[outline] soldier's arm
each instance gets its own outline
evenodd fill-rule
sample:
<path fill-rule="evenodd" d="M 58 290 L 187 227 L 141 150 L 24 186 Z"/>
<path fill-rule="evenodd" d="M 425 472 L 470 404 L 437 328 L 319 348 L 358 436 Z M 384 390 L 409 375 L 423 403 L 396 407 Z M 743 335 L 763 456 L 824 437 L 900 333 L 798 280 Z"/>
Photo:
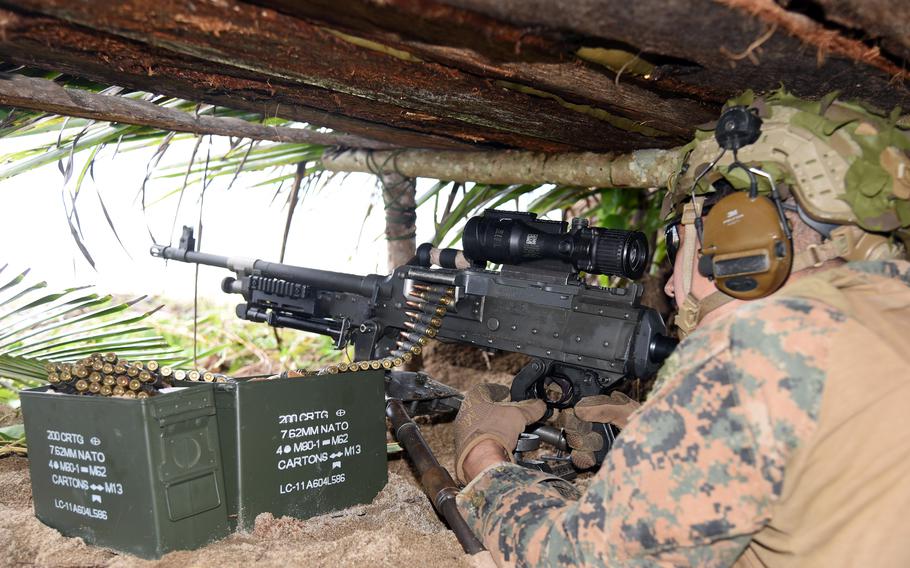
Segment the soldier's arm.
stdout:
<path fill-rule="evenodd" d="M 784 467 L 791 452 L 814 431 L 823 378 L 821 374 L 823 353 L 805 353 L 798 335 L 815 333 L 820 314 L 805 312 L 805 306 L 788 307 L 785 303 L 773 303 L 768 324 L 759 319 L 716 327 L 692 336 L 669 362 L 659 390 L 632 418 L 583 496 L 574 499 L 569 483 L 511 465 L 494 466 L 469 485 L 459 499 L 461 510 L 500 564 L 531 566 L 678 564 L 722 566 L 731 564 L 770 517 L 770 509 L 782 489 Z"/>

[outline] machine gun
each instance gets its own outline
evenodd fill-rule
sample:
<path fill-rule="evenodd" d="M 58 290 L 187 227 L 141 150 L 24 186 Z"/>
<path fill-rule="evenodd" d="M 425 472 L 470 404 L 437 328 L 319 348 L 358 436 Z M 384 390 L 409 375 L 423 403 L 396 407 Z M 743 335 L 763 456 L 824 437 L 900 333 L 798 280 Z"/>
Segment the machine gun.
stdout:
<path fill-rule="evenodd" d="M 439 340 L 528 355 L 531 361 L 515 375 L 511 388 L 512 400 L 543 399 L 552 410 L 573 407 L 582 397 L 610 392 L 626 379 L 651 377 L 676 345 L 657 311 L 640 305 L 641 284 L 610 288 L 586 284 L 580 273 L 614 275 L 632 279 L 642 276 L 648 261 L 647 239 L 639 232 L 590 227 L 585 219 L 573 219 L 571 227 L 562 222 L 537 219 L 535 214 L 488 210 L 467 222 L 463 236 L 464 252 L 421 245 L 415 258 L 387 275 L 360 276 L 255 260 L 219 256 L 195 251 L 192 228 L 186 226 L 179 247 L 153 245 L 151 253 L 154 257 L 227 268 L 237 274 L 222 281 L 222 291 L 241 294 L 246 301 L 237 306 L 236 315 L 243 319 L 330 336 L 338 349 L 353 344 L 355 361 L 388 359 L 408 347 L 430 329 L 434 310 L 445 317 L 433 322 L 432 336 Z M 488 262 L 502 265 L 499 270 L 487 270 Z"/>

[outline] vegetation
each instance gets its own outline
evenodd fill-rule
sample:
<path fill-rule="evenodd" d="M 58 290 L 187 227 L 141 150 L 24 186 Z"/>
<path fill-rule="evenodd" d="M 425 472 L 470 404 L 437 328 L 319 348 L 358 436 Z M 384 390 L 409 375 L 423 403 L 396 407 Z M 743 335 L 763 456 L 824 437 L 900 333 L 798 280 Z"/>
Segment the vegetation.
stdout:
<path fill-rule="evenodd" d="M 171 303 L 152 318 L 150 324 L 169 344 L 183 346 L 183 360 L 176 365 L 203 368 L 232 376 L 244 376 L 273 373 L 286 369 L 321 367 L 350 358 L 347 353 L 336 349 L 332 341 L 328 338 L 290 330 L 276 330 L 265 325 L 238 319 L 222 306 L 201 303 L 197 323 L 196 343 L 200 345 L 195 364 L 193 360 L 193 307 Z"/>
<path fill-rule="evenodd" d="M 0 389 L 0 399 L 15 400 L 18 389 L 42 385 L 46 376 L 45 363 L 75 360 L 95 351 L 116 351 L 126 356 L 156 357 L 163 361 L 176 362 L 181 359 L 180 350 L 169 345 L 145 320 L 160 308 L 152 308 L 142 311 L 138 305 L 146 299 L 141 297 L 120 301 L 109 295 L 101 295 L 86 287 L 71 288 L 60 291 L 48 291 L 46 282 L 34 282 L 28 277 L 29 269 L 8 278 L 6 266 L 0 268 L 0 278 L 7 278 L 0 287 L 0 383 L 4 388 Z"/>
<path fill-rule="evenodd" d="M 281 369 L 320 367 L 342 360 L 349 354 L 336 350 L 328 338 L 295 332 L 282 334 L 265 326 L 243 321 L 227 315 L 223 307 L 202 304 L 194 326 L 193 310 L 190 306 L 159 305 L 145 297 L 122 299 L 99 294 L 87 286 L 48 292 L 46 283 L 33 281 L 27 269 L 18 274 L 7 274 L 8 266 L 0 268 L 0 417 L 0 425 L 19 420 L 6 406 L 17 407 L 19 390 L 46 385 L 45 363 L 76 360 L 91 353 L 113 351 L 128 359 L 153 360 L 179 368 L 202 368 L 234 376 L 275 373 Z M 21 423 L 0 427 L 0 457 L 28 452 Z"/>
<path fill-rule="evenodd" d="M 99 351 L 113 351 L 126 358 L 151 359 L 176 367 L 197 367 L 233 375 L 273 372 L 280 368 L 322 366 L 341 359 L 344 354 L 335 350 L 328 339 L 297 333 L 279 335 L 268 328 L 226 316 L 223 308 L 203 304 L 194 329 L 191 307 L 155 305 L 146 297 L 121 299 L 99 294 L 88 287 L 71 288 L 61 291 L 47 291 L 46 282 L 33 282 L 26 271 L 7 277 L 0 286 L 0 401 L 15 402 L 20 389 L 40 386 L 46 382 L 45 363 L 71 361 Z M 0 268 L 0 279 L 6 277 L 7 266 Z"/>
<path fill-rule="evenodd" d="M 156 130 L 147 127 L 104 123 L 8 108 L 0 125 L 0 136 L 9 137 L 56 133 L 56 137 L 0 157 L 0 181 L 55 163 L 64 176 L 64 189 L 74 175 L 72 189 L 65 191 L 70 232 L 86 260 L 93 265 L 90 252 L 83 242 L 76 207 L 86 175 L 93 172 L 95 157 L 106 147 L 113 145 L 115 153 L 155 148 L 147 168 L 146 182 L 153 177 L 173 181 L 173 189 L 165 195 L 182 201 L 186 189 L 199 185 L 206 188 L 215 178 L 228 177 L 230 188 L 242 174 L 269 171 L 268 177 L 252 186 L 264 188 L 263 199 L 276 199 L 283 194 L 289 205 L 298 203 L 312 190 L 333 177 L 321 168 L 320 159 L 325 148 L 315 144 L 297 144 L 238 139 L 232 139 L 228 151 L 216 157 L 199 150 L 204 137 Z M 418 206 L 433 203 L 436 221 L 435 243 L 455 244 L 459 237 L 457 229 L 469 217 L 485 208 L 506 206 L 526 194 L 535 195 L 529 209 L 540 214 L 570 211 L 572 215 L 592 216 L 600 226 L 636 228 L 654 236 L 661 221 L 657 218 L 657 195 L 622 189 L 559 186 L 463 184 L 441 181 L 418 199 Z M 274 125 L 309 126 L 255 115 L 147 93 L 97 85 L 63 75 L 42 73 L 15 67 L 16 72 L 42 76 L 70 86 L 103 92 L 109 95 L 144 99 L 166 107 L 201 114 L 227 116 Z M 159 167 L 165 153 L 178 141 L 196 138 L 196 143 L 188 160 L 174 165 Z M 102 206 L 114 236 L 117 230 L 102 200 Z M 140 204 L 143 209 L 149 204 L 142 184 Z M 288 206 L 288 225 L 296 208 Z M 654 262 L 662 260 L 659 253 Z"/>

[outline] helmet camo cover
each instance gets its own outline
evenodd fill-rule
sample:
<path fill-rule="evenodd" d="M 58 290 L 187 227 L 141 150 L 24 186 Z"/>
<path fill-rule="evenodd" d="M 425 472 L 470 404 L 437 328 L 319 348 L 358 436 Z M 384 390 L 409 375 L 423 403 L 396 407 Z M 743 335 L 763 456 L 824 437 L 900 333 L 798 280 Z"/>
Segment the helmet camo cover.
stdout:
<path fill-rule="evenodd" d="M 857 104 L 836 100 L 836 93 L 814 102 L 800 99 L 781 89 L 759 98 L 750 91 L 728 102 L 726 106 L 743 105 L 755 107 L 763 121 L 761 135 L 757 142 L 739 149 L 738 158 L 742 163 L 761 168 L 771 174 L 784 193 L 789 190 L 808 214 L 816 220 L 828 223 L 857 225 L 866 231 L 907 233 L 910 222 L 910 135 L 897 126 L 899 108 L 885 118 Z M 693 141 L 682 149 L 687 155 L 688 169 L 679 175 L 668 191 L 664 205 L 664 215 L 674 212 L 689 195 L 696 175 L 709 165 L 721 152 L 711 130 L 699 129 Z M 727 152 L 718 162 L 715 171 L 703 176 L 695 190 L 696 195 L 714 191 L 712 183 L 722 176 L 736 189 L 745 190 L 749 185 L 747 174 L 740 168 L 728 172 L 728 167 L 734 160 L 732 152 Z M 759 177 L 760 191 L 769 191 L 768 182 Z"/>

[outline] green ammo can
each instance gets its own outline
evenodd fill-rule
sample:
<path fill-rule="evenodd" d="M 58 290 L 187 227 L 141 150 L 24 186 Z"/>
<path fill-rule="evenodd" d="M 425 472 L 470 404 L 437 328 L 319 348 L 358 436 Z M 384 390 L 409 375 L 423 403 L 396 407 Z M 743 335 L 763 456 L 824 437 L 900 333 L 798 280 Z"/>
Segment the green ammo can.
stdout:
<path fill-rule="evenodd" d="M 40 520 L 65 535 L 83 538 L 86 542 L 154 559 L 171 550 L 196 548 L 230 533 L 212 384 L 166 392 L 147 399 L 127 399 L 50 393 L 46 387 L 20 392 L 29 452 L 29 462 L 35 513 Z"/>
<path fill-rule="evenodd" d="M 229 516 L 234 527 L 250 531 L 258 514 L 268 512 L 277 517 L 290 516 L 301 519 L 371 501 L 386 484 L 387 476 L 384 372 L 370 371 L 260 381 L 248 380 L 215 384 L 217 413 L 224 461 Z"/>

